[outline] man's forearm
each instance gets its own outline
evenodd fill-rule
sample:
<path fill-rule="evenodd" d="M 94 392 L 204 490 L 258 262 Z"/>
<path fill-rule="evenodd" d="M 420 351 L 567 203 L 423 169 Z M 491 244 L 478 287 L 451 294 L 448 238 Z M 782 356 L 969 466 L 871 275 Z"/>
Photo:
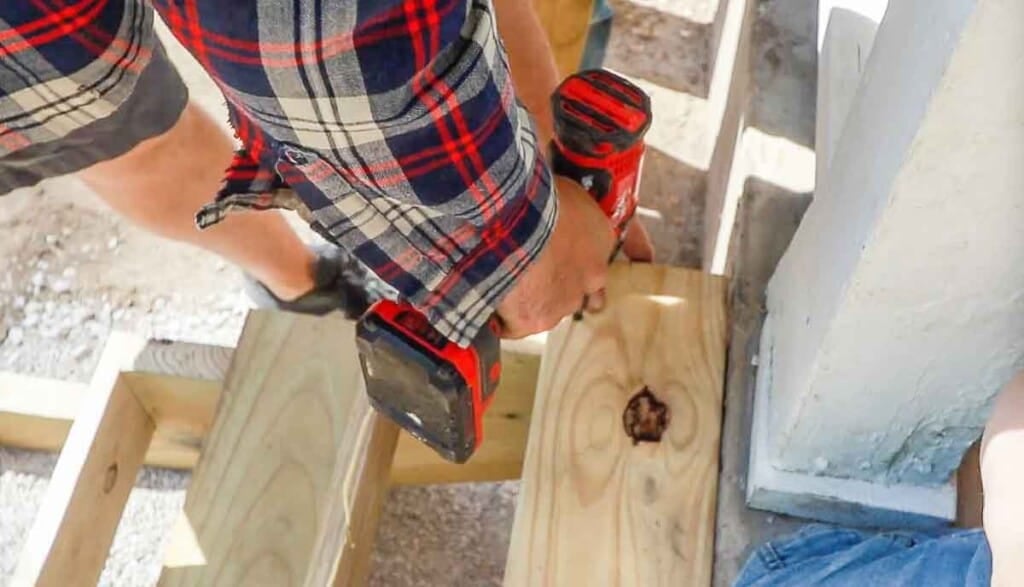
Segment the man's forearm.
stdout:
<path fill-rule="evenodd" d="M 534 119 L 541 145 L 547 145 L 554 133 L 550 98 L 560 80 L 558 69 L 545 31 L 530 0 L 494 0 L 499 32 L 506 48 L 511 74 L 517 95 L 522 103 L 530 112 Z"/>

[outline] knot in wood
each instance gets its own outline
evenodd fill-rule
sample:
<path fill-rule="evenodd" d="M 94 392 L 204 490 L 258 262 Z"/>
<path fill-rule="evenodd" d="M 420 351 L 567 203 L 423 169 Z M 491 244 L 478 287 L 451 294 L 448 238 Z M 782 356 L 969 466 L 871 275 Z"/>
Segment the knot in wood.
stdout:
<path fill-rule="evenodd" d="M 623 413 L 623 424 L 625 432 L 633 441 L 634 446 L 640 442 L 660 442 L 661 438 L 671 419 L 669 410 L 667 405 L 656 397 L 650 388 L 645 385 L 641 390 L 632 396 Z"/>
<path fill-rule="evenodd" d="M 118 476 L 118 467 L 117 463 L 114 463 L 109 466 L 105 472 L 103 487 L 103 493 L 110 493 L 116 484 Z"/>

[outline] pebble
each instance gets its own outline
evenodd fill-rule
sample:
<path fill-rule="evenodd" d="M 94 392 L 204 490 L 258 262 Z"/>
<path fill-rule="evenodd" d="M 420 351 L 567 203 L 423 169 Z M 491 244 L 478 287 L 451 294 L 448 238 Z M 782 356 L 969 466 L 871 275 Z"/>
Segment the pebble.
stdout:
<path fill-rule="evenodd" d="M 17 327 L 12 327 L 8 330 L 6 338 L 6 342 L 11 344 L 13 346 L 20 346 L 24 338 L 24 329 Z"/>
<path fill-rule="evenodd" d="M 78 346 L 71 351 L 71 358 L 77 361 L 79 361 L 83 359 L 90 354 L 90 350 L 89 346 L 83 344 Z"/>
<path fill-rule="evenodd" d="M 50 234 L 45 236 L 45 242 L 50 245 L 54 245 L 58 242 L 58 238 L 57 235 Z"/>
<path fill-rule="evenodd" d="M 72 267 L 68 267 L 63 270 L 62 275 L 63 277 L 68 278 L 74 278 L 76 274 L 76 269 Z"/>
<path fill-rule="evenodd" d="M 66 279 L 58 279 L 50 282 L 50 289 L 54 292 L 58 294 L 65 293 L 72 289 L 72 284 L 70 280 Z"/>
<path fill-rule="evenodd" d="M 37 272 L 31 277 L 30 281 L 33 286 L 40 287 L 44 286 L 45 280 L 45 275 L 41 272 Z"/>
<path fill-rule="evenodd" d="M 107 243 L 107 248 L 111 250 L 117 248 L 120 243 L 120 242 L 119 238 L 115 236 L 110 238 Z"/>
<path fill-rule="evenodd" d="M 71 235 L 72 233 L 72 229 L 68 227 L 64 227 L 61 231 L 62 236 L 66 237 Z"/>
<path fill-rule="evenodd" d="M 41 329 L 40 333 L 44 338 L 51 339 L 65 339 L 70 333 L 70 328 L 67 326 L 52 326 Z"/>

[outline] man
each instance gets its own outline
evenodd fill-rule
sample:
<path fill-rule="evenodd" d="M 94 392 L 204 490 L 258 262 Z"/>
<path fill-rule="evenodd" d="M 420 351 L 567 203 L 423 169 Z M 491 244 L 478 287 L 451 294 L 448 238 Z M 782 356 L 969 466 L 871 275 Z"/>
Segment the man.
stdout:
<path fill-rule="evenodd" d="M 281 308 L 320 313 L 338 305 L 358 314 L 364 304 L 347 284 L 345 255 L 318 255 L 305 248 L 277 213 L 237 214 L 233 211 L 296 208 L 320 234 L 342 247 L 427 314 L 436 327 L 455 342 L 466 343 L 496 310 L 502 319 L 505 336 L 514 337 L 548 329 L 590 295 L 592 310 L 600 307 L 612 237 L 609 224 L 581 186 L 550 174 L 543 154 L 553 132 L 548 98 L 559 80 L 545 36 L 528 2 L 475 0 L 153 0 L 22 0 L 0 3 L 0 194 L 57 174 L 75 172 L 116 211 L 153 232 L 206 249 L 238 264 L 259 283 L 269 303 Z M 198 107 L 188 103 L 186 90 L 153 33 L 153 7 L 223 91 L 242 149 L 232 157 L 232 143 Z M 648 260 L 652 255 L 650 241 L 635 222 L 623 250 L 631 259 Z M 498 38 L 495 17 L 500 21 L 508 56 Z"/>

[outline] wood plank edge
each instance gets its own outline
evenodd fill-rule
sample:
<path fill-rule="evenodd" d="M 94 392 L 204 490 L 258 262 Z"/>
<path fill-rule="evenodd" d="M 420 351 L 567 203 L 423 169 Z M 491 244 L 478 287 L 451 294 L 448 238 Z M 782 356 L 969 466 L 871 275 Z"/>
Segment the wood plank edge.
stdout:
<path fill-rule="evenodd" d="M 115 372 L 99 373 L 85 399 L 79 416 L 71 426 L 43 501 L 20 556 L 11 584 L 18 587 L 25 585 L 55 586 L 75 583 L 90 584 L 98 581 L 129 495 L 156 426 L 124 381 Z"/>
<path fill-rule="evenodd" d="M 192 470 L 197 463 L 200 449 L 213 418 L 213 410 L 220 393 L 219 382 L 137 372 L 123 374 L 132 390 L 156 423 L 156 428 L 144 460 L 144 465 L 179 470 Z M 0 446 L 47 452 L 60 452 L 72 426 L 75 413 L 88 393 L 88 384 L 21 375 L 0 374 Z M 525 445 L 525 434 L 505 437 L 501 442 L 523 445 L 519 448 L 506 446 L 489 454 L 487 446 L 497 446 L 494 438 L 475 459 L 464 465 L 455 465 L 442 460 L 406 434 L 400 435 L 391 472 L 391 483 L 398 485 L 416 485 L 513 480 L 519 477 Z M 171 418 L 165 408 L 174 404 L 166 389 L 186 388 L 208 396 L 212 401 L 200 402 L 200 411 L 184 411 Z M 536 363 L 540 358 L 531 356 L 527 358 L 532 364 L 526 374 L 527 384 L 536 377 Z M 525 432 L 529 422 L 529 413 L 518 414 Z M 497 418 L 506 418 L 497 408 L 488 413 Z M 10 402 L 4 400 L 14 394 L 26 399 Z M 521 406 L 527 409 L 533 406 L 531 400 Z M 522 391 L 516 388 L 505 391 L 518 394 Z"/>

